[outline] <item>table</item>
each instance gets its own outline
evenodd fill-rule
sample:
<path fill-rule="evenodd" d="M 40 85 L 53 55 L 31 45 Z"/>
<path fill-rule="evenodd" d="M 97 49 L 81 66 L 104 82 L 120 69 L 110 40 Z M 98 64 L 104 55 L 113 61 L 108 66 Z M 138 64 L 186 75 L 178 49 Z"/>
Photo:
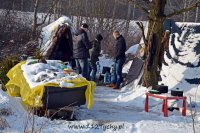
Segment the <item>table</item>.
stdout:
<path fill-rule="evenodd" d="M 175 96 L 170 96 L 158 94 L 154 94 L 147 92 L 146 94 L 145 107 L 145 111 L 148 112 L 148 107 L 149 109 L 148 105 L 149 103 L 148 99 L 149 97 L 158 98 L 163 100 L 162 111 L 164 113 L 164 117 L 168 117 L 168 100 L 183 100 L 182 109 L 182 116 L 186 116 L 186 98 L 185 96 L 181 97 Z"/>

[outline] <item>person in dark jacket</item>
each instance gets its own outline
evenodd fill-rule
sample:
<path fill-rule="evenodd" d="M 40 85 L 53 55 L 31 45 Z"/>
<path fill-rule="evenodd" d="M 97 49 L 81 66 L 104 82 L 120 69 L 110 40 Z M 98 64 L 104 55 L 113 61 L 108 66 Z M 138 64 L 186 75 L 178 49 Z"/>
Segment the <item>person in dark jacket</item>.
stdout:
<path fill-rule="evenodd" d="M 123 65 L 125 62 L 126 56 L 125 58 L 126 44 L 124 37 L 121 35 L 120 35 L 119 31 L 115 31 L 113 32 L 113 36 L 116 40 L 115 49 L 115 62 L 113 68 L 111 79 L 111 84 L 108 85 L 108 86 L 113 88 L 114 89 L 120 89 L 120 85 L 123 80 L 122 75 L 122 69 Z"/>
<path fill-rule="evenodd" d="M 99 61 L 99 58 L 101 50 L 101 42 L 103 39 L 102 35 L 100 34 L 98 34 L 95 39 L 95 40 L 91 42 L 92 48 L 90 51 L 90 67 L 89 65 L 90 70 L 89 75 L 90 73 L 89 77 L 90 75 L 90 80 L 95 81 L 96 76 L 97 68 L 96 62 Z"/>
<path fill-rule="evenodd" d="M 89 67 L 88 59 L 90 56 L 89 54 L 90 44 L 87 33 L 88 29 L 88 25 L 84 23 L 85 24 L 82 24 L 80 28 L 77 32 L 74 37 L 75 37 L 76 42 L 74 42 L 73 51 L 73 56 L 76 62 L 76 65 L 79 71 L 79 74 L 83 74 L 81 75 L 87 79 L 87 80 L 89 79 L 88 74 L 88 65 Z"/>

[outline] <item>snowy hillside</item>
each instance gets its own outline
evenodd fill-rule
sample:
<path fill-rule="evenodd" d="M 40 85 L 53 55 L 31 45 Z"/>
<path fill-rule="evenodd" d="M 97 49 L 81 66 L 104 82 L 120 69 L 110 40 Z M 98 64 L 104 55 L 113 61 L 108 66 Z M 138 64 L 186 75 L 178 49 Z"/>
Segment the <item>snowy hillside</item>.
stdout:
<path fill-rule="evenodd" d="M 99 133 L 103 132 L 110 133 L 116 132 L 121 133 L 121 132 L 130 133 L 175 133 L 193 133 L 192 124 L 193 126 L 189 104 L 187 105 L 187 112 L 186 117 L 183 117 L 179 111 L 175 110 L 172 112 L 169 111 L 169 117 L 164 117 L 162 111 L 162 101 L 155 99 L 149 99 L 149 113 L 144 112 L 145 93 L 147 89 L 136 84 L 139 82 L 136 81 L 119 90 L 113 90 L 109 88 L 101 86 L 97 86 L 94 95 L 94 106 L 89 110 L 84 106 L 77 108 L 75 115 L 78 121 L 71 121 L 55 120 L 51 121 L 46 118 L 35 116 L 35 129 L 41 129 L 42 132 L 49 133 L 60 132 L 58 133 L 75 132 Z M 161 73 L 164 84 L 169 86 L 169 89 L 176 88 L 184 89 L 184 95 L 187 96 L 187 102 L 189 103 L 189 97 L 191 96 L 196 111 L 195 122 L 196 133 L 200 132 L 200 90 L 197 90 L 199 87 L 197 82 L 200 77 L 200 62 L 199 58 L 200 54 L 200 24 L 180 23 L 176 23 L 179 30 L 171 35 L 170 42 L 171 42 L 169 52 L 166 53 L 165 57 L 165 61 L 163 64 L 163 69 Z M 8 124 L 5 128 L 0 128 L 0 132 L 23 132 L 24 130 L 26 118 L 27 114 L 17 99 L 8 97 L 4 92 L 0 91 L 0 110 L 5 109 L 10 110 L 9 115 L 1 114 L 0 117 L 5 120 Z M 31 131 L 32 124 L 30 119 L 29 124 L 29 131 Z M 105 65 L 109 63 L 109 60 L 106 61 Z"/>

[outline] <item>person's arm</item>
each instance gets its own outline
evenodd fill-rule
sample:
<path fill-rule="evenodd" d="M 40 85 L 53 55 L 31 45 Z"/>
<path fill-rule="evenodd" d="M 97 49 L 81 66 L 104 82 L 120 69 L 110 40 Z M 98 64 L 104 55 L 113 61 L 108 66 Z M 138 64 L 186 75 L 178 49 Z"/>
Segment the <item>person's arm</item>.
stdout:
<path fill-rule="evenodd" d="M 89 41 L 88 37 L 86 33 L 83 33 L 82 38 L 83 43 L 87 49 L 91 49 L 91 45 Z"/>
<path fill-rule="evenodd" d="M 95 41 L 94 40 L 92 52 L 93 56 L 97 56 L 96 57 L 100 55 L 100 50 L 101 52 L 100 47 L 100 43 Z"/>

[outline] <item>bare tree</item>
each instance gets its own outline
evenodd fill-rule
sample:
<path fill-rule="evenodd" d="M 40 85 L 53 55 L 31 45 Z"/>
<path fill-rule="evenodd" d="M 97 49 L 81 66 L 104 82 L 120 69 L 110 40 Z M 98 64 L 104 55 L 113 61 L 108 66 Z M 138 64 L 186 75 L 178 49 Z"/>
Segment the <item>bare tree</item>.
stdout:
<path fill-rule="evenodd" d="M 195 22 L 199 21 L 198 20 L 199 11 L 199 7 L 196 8 L 195 18 Z"/>
<path fill-rule="evenodd" d="M 127 36 L 129 28 L 131 18 L 132 12 L 132 4 L 130 1 L 128 4 L 128 8 L 126 21 L 125 34 L 125 38 Z"/>
<path fill-rule="evenodd" d="M 21 0 L 21 11 L 25 10 L 24 9 L 24 0 Z"/>
<path fill-rule="evenodd" d="M 184 12 L 183 15 L 183 20 L 181 21 L 185 22 L 186 20 L 186 12 Z M 184 8 L 188 7 L 187 6 L 187 0 L 184 0 Z"/>
<path fill-rule="evenodd" d="M 52 10 L 54 7 L 56 2 L 54 2 L 58 0 L 53 0 L 52 4 L 48 8 L 45 15 L 44 16 L 41 22 L 39 24 L 38 19 L 38 11 L 39 5 L 41 1 L 42 0 L 33 0 L 34 6 L 33 18 L 32 27 L 32 39 L 35 39 L 36 37 L 37 27 L 38 27 L 44 24 L 45 23 L 48 16 L 51 16 Z"/>
<path fill-rule="evenodd" d="M 178 15 L 191 10 L 199 6 L 200 6 L 200 0 L 197 1 L 193 3 L 189 6 L 182 9 L 173 11 L 173 12 L 166 15 L 165 13 L 165 9 L 166 3 L 168 0 L 153 0 L 151 1 L 147 0 L 143 0 L 135 4 L 139 7 L 142 11 L 148 15 L 149 22 L 148 29 L 147 38 L 144 38 L 146 47 L 145 49 L 147 56 L 144 63 L 143 85 L 147 87 L 157 85 L 158 83 L 158 77 L 160 76 L 158 70 L 158 68 L 162 69 L 162 66 L 159 66 L 159 62 L 162 61 L 162 58 L 159 58 L 165 53 L 160 53 L 162 48 L 161 46 L 163 45 L 162 39 L 163 37 L 163 23 L 167 17 L 168 18 L 169 18 L 175 15 Z M 134 2 L 136 2 L 133 0 L 128 0 Z"/>

